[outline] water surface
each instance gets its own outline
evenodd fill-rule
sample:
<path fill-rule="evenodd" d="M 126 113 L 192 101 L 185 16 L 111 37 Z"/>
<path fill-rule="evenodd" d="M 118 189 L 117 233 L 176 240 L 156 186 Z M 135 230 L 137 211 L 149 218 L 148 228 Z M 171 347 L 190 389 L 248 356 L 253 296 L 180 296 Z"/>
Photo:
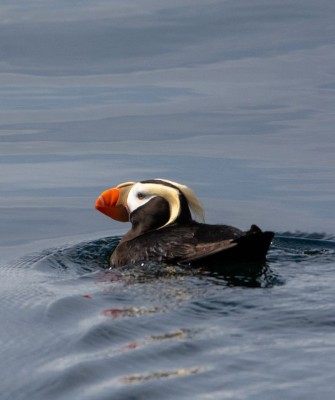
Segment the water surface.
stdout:
<path fill-rule="evenodd" d="M 5 399 L 121 399 L 125 398 L 274 399 L 333 399 L 334 321 L 333 317 L 335 164 L 334 108 L 335 98 L 334 2 L 330 0 L 312 1 L 196 1 L 98 1 L 75 4 L 63 1 L 1 2 L 0 7 L 0 288 L 1 396 Z M 94 210 L 93 203 L 102 190 L 124 181 L 157 178 L 173 179 L 189 185 L 201 197 L 208 223 L 225 223 L 246 229 L 253 223 L 277 233 L 267 261 L 253 273 L 224 276 L 197 273 L 158 265 L 134 269 L 108 270 L 106 261 L 118 238 L 128 229 L 127 224 L 114 222 Z"/>
<path fill-rule="evenodd" d="M 2 320 L 6 320 L 6 328 L 2 327 L 2 359 L 7 361 L 2 374 L 2 390 L 10 399 L 39 398 L 121 399 L 126 398 L 260 398 L 313 398 L 316 392 L 323 398 L 331 398 L 333 391 L 334 329 L 333 296 L 335 256 L 335 242 L 317 239 L 279 236 L 274 240 L 267 262 L 235 275 L 200 273 L 171 266 L 153 265 L 108 270 L 108 254 L 118 241 L 117 236 L 50 249 L 22 259 L 17 263 L 1 267 L 6 284 L 2 290 Z"/>

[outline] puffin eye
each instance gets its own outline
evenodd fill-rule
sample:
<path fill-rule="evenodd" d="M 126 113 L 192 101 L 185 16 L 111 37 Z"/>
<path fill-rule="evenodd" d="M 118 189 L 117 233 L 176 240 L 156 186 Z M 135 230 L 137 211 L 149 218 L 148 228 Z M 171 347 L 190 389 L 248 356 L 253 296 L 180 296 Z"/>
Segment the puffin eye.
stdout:
<path fill-rule="evenodd" d="M 143 193 L 139 192 L 138 194 L 137 192 L 137 197 L 139 200 L 143 200 L 145 197 L 145 195 Z"/>

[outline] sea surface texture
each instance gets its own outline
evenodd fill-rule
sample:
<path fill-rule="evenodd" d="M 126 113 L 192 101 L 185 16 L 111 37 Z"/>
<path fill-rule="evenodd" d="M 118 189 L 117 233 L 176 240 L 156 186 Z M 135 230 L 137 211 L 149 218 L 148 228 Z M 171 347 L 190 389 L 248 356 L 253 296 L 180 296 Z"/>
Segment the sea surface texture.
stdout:
<path fill-rule="evenodd" d="M 335 60 L 335 2 L 331 0 L 200 0 L 109 0 L 71 2 L 63 0 L 0 1 L 0 400 L 184 400 L 298 400 L 333 400 L 335 391 Z M 152 178 L 170 179 L 189 185 L 203 202 L 207 223 L 225 223 L 247 230 L 253 223 L 276 234 L 265 262 L 245 266 L 242 270 L 219 274 L 173 266 L 150 264 L 109 269 L 107 259 L 130 224 L 114 221 L 94 209 L 95 198 L 104 190 L 126 181 L 135 181 Z"/>

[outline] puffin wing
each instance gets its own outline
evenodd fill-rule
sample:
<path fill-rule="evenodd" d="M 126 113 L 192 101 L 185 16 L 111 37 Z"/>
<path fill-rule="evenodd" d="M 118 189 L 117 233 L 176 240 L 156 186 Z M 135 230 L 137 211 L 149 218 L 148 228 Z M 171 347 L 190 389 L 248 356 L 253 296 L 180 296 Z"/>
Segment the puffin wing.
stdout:
<path fill-rule="evenodd" d="M 201 240 L 202 234 L 196 231 L 191 231 L 175 230 L 176 235 L 168 235 L 169 239 L 168 246 L 162 246 L 167 250 L 164 258 L 170 261 L 180 263 L 194 263 L 194 265 L 222 263 L 229 261 L 234 261 L 257 260 L 264 259 L 274 235 L 273 232 L 263 232 L 258 227 L 253 225 L 248 232 L 242 232 L 227 226 L 220 227 L 220 233 L 218 236 L 225 235 L 220 240 L 217 236 L 215 241 L 209 241 Z M 202 225 L 209 230 L 210 227 Z M 210 239 L 215 239 L 213 234 Z"/>
<path fill-rule="evenodd" d="M 270 245 L 273 234 L 272 232 L 264 232 L 253 229 L 239 236 L 240 232 L 230 232 L 232 237 L 225 233 L 223 238 L 219 239 L 220 234 L 215 237 L 211 234 L 210 239 L 217 239 L 208 241 L 202 240 L 202 234 L 199 235 L 198 228 L 195 224 L 190 226 L 174 226 L 147 232 L 130 240 L 125 241 L 120 243 L 111 256 L 111 266 L 118 266 L 146 261 L 154 261 L 177 264 L 192 264 L 195 266 L 211 265 L 234 261 L 257 260 L 265 258 L 266 253 Z"/>
<path fill-rule="evenodd" d="M 175 229 L 170 229 L 151 231 L 128 242 L 128 254 L 133 254 L 138 259 L 154 259 L 167 262 L 180 263 L 190 263 L 237 246 L 233 239 L 219 240 L 212 242 L 199 242 L 194 231 L 188 227 L 175 227 Z"/>
<path fill-rule="evenodd" d="M 219 242 L 209 243 L 201 243 L 194 245 L 189 244 L 185 244 L 179 245 L 177 250 L 175 251 L 179 253 L 180 257 L 179 263 L 189 263 L 200 260 L 207 257 L 211 256 L 215 254 L 229 249 L 238 245 L 231 240 L 224 240 Z"/>

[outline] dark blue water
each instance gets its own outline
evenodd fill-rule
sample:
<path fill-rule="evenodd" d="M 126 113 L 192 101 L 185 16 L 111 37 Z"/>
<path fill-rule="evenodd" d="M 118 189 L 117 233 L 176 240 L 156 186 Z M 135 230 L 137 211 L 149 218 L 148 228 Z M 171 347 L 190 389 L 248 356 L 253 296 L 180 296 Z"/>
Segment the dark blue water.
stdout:
<path fill-rule="evenodd" d="M 0 399 L 248 399 L 333 399 L 335 346 L 334 292 L 335 270 L 335 137 L 334 133 L 335 75 L 335 4 L 332 0 L 248 1 L 103 1 L 87 2 L 47 1 L 14 2 L 0 1 Z M 158 177 L 170 179 L 189 185 L 202 200 L 208 223 L 227 223 L 246 230 L 252 223 L 277 233 L 265 264 L 251 266 L 246 271 L 222 276 L 158 265 L 108 270 L 107 258 L 128 225 L 114 222 L 92 208 L 101 191 L 118 183 Z"/>
<path fill-rule="evenodd" d="M 335 243 L 327 240 L 279 236 L 274 241 L 266 263 L 257 265 L 237 275 L 224 276 L 187 270 L 172 266 L 152 265 L 108 270 L 108 254 L 118 241 L 117 236 L 46 250 L 2 267 L 3 282 L 1 291 L 2 317 L 2 358 L 6 366 L 2 371 L 2 390 L 8 399 L 55 399 L 76 398 L 80 399 L 167 398 L 267 398 L 331 398 L 333 394 L 333 364 L 335 353 L 335 319 L 333 307 L 334 289 Z"/>

